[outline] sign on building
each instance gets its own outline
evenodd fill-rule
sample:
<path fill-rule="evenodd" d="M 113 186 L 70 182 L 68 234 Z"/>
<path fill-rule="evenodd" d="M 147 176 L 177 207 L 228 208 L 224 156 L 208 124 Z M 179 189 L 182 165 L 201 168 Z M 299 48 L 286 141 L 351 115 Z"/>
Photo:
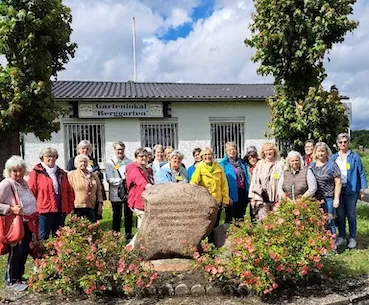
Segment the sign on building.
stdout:
<path fill-rule="evenodd" d="M 78 107 L 78 118 L 122 118 L 126 117 L 147 118 L 154 118 L 163 117 L 163 106 L 161 102 L 79 102 Z"/>

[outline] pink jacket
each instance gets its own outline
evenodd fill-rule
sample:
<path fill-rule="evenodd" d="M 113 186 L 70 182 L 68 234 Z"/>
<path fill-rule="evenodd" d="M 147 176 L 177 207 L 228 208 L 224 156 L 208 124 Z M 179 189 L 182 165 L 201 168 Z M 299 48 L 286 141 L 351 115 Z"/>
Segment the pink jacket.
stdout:
<path fill-rule="evenodd" d="M 144 170 L 137 164 L 133 162 L 126 166 L 126 180 L 128 191 L 128 205 L 131 209 L 135 209 L 144 210 L 144 204 L 143 200 L 141 196 L 145 189 L 146 185 L 151 183 L 150 178 L 146 174 Z M 151 168 L 147 169 L 147 170 L 152 177 L 152 172 Z"/>

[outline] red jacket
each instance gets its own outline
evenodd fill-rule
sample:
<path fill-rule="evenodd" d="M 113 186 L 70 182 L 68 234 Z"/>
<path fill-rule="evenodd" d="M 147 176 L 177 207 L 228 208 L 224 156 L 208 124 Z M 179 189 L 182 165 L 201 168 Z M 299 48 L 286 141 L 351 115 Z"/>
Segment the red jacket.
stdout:
<path fill-rule="evenodd" d="M 58 212 L 57 204 L 54 191 L 53 182 L 41 164 L 37 164 L 34 168 L 30 174 L 28 182 L 31 189 L 37 200 L 37 213 L 43 213 Z M 57 177 L 59 177 L 61 192 L 61 212 L 69 214 L 74 208 L 74 192 L 68 181 L 67 173 L 58 167 L 57 172 Z"/>
<path fill-rule="evenodd" d="M 152 172 L 151 168 L 146 169 L 151 177 L 151 179 L 147 176 L 144 170 L 137 164 L 134 162 L 126 166 L 126 180 L 128 191 L 128 206 L 132 209 L 137 208 L 135 209 L 144 210 L 144 204 L 143 200 L 141 196 L 144 190 L 146 185 L 150 183 L 152 184 Z"/>

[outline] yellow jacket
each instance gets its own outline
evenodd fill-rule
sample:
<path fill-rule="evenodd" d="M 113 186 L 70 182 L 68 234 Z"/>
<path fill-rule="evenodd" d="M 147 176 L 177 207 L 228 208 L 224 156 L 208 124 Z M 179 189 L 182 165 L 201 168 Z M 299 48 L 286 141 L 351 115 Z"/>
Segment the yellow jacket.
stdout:
<path fill-rule="evenodd" d="M 202 186 L 206 188 L 212 196 L 217 202 L 219 204 L 229 205 L 229 196 L 228 183 L 224 172 L 221 166 L 216 162 L 214 162 L 214 169 L 212 173 L 209 170 L 205 163 L 201 161 L 196 168 L 191 178 L 190 184 L 194 184 Z"/>

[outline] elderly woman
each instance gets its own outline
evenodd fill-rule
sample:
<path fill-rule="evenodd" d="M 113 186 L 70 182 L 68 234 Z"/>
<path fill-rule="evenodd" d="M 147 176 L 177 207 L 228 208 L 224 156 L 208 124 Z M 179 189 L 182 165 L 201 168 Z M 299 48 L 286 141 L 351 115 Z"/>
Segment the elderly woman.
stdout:
<path fill-rule="evenodd" d="M 334 209 L 338 208 L 339 204 L 341 188 L 341 173 L 338 165 L 334 161 L 330 160 L 331 155 L 331 151 L 327 144 L 323 142 L 318 142 L 315 146 L 313 154 L 313 159 L 310 165 L 311 170 L 314 174 L 317 181 L 317 186 L 316 199 L 320 201 L 323 205 L 324 212 L 328 214 L 328 222 L 327 224 L 330 231 L 334 234 L 336 233 L 336 229 L 334 221 Z"/>
<path fill-rule="evenodd" d="M 251 204 L 259 221 L 261 221 L 268 213 L 274 209 L 275 204 L 279 201 L 278 192 L 278 186 L 279 180 L 284 171 L 284 165 L 279 156 L 279 151 L 274 143 L 265 143 L 261 148 L 260 157 L 261 155 L 261 160 L 257 163 L 252 176 L 249 196 L 251 199 Z"/>
<path fill-rule="evenodd" d="M 188 168 L 188 172 L 187 170 L 188 176 L 188 180 L 190 181 L 193 174 L 196 168 L 200 163 L 202 161 L 201 156 L 201 148 L 198 147 L 194 149 L 192 153 L 194 160 L 194 164 Z"/>
<path fill-rule="evenodd" d="M 20 291 L 25 290 L 28 286 L 22 283 L 23 277 L 25 270 L 25 265 L 30 249 L 29 244 L 34 238 L 33 234 L 37 234 L 37 220 L 36 199 L 24 177 L 26 173 L 26 162 L 19 156 L 12 156 L 6 161 L 3 175 L 6 179 L 0 182 L 0 214 L 5 215 L 23 215 L 24 235 L 22 241 L 10 247 L 6 270 L 6 285 L 10 288 Z"/>
<path fill-rule="evenodd" d="M 68 177 L 70 184 L 75 192 L 74 209 L 74 213 L 79 217 L 85 217 L 92 222 L 96 222 L 96 217 L 95 208 L 97 213 L 101 215 L 102 211 L 102 206 L 103 202 L 100 179 L 96 174 L 88 170 L 89 158 L 84 154 L 80 154 L 75 157 L 75 164 L 76 170 L 68 171 Z M 96 208 L 95 205 L 99 205 Z"/>
<path fill-rule="evenodd" d="M 144 204 L 143 200 L 141 196 L 144 190 L 150 187 L 154 184 L 152 172 L 151 168 L 147 168 L 148 153 L 145 149 L 140 148 L 135 151 L 135 161 L 126 166 L 126 180 L 128 188 L 128 205 L 137 216 L 137 228 L 140 229 L 144 215 Z M 134 245 L 136 238 L 136 234 L 131 241 L 129 245 Z"/>
<path fill-rule="evenodd" d="M 314 196 L 317 189 L 317 182 L 313 173 L 310 169 L 304 166 L 303 158 L 299 152 L 295 151 L 292 151 L 287 154 L 285 170 L 279 181 L 279 188 L 280 198 L 288 198 L 294 200 L 298 198 L 309 198 Z"/>
<path fill-rule="evenodd" d="M 39 239 L 44 240 L 49 239 L 50 233 L 54 236 L 59 227 L 64 226 L 65 217 L 74 209 L 74 192 L 68 181 L 67 173 L 65 172 L 56 165 L 56 161 L 58 158 L 58 153 L 56 149 L 48 147 L 42 150 L 39 156 L 41 163 L 36 165 L 30 174 L 28 182 L 31 189 L 37 200 L 37 211 L 39 214 Z"/>
<path fill-rule="evenodd" d="M 88 171 L 94 173 L 99 177 L 101 186 L 101 195 L 103 199 L 104 200 L 108 199 L 107 198 L 104 186 L 103 179 L 104 178 L 99 166 L 99 165 L 96 159 L 92 157 L 92 153 L 93 149 L 92 144 L 87 140 L 82 140 L 77 146 L 77 150 L 78 154 L 82 154 L 87 156 L 89 158 L 89 162 L 87 168 Z M 67 165 L 67 171 L 71 171 L 76 169 L 75 164 L 75 157 L 74 157 L 69 160 L 69 161 Z M 96 219 L 102 219 L 101 214 L 99 215 L 95 209 L 95 214 Z M 96 207 L 98 206 L 96 203 Z"/>
<path fill-rule="evenodd" d="M 151 168 L 152 168 L 153 172 L 154 180 L 156 184 L 158 180 L 158 176 L 161 166 L 162 166 L 166 163 L 164 160 L 164 149 L 162 145 L 158 144 L 156 145 L 155 145 L 153 149 L 154 157 Z"/>
<path fill-rule="evenodd" d="M 227 179 L 229 192 L 229 200 L 230 204 L 226 209 L 226 216 L 225 223 L 231 223 L 234 219 L 237 221 L 241 221 L 244 219 L 245 213 L 248 203 L 248 196 L 250 181 L 250 177 L 248 169 L 239 157 L 238 152 L 237 145 L 232 142 L 227 142 L 225 146 L 226 153 L 227 155 L 220 161 L 220 165 L 223 169 L 225 173 Z"/>
<path fill-rule="evenodd" d="M 350 140 L 350 136 L 346 133 L 340 133 L 337 138 L 337 143 L 339 151 L 332 156 L 332 158 L 338 166 L 341 172 L 341 178 L 342 186 L 340 198 L 340 204 L 337 210 L 339 235 L 336 242 L 336 246 L 342 246 L 346 245 L 346 218 L 348 219 L 349 229 L 349 241 L 347 247 L 351 249 L 356 248 L 357 240 L 356 242 L 357 232 L 356 207 L 358 198 L 363 199 L 364 195 L 364 190 L 368 187 L 363 166 L 359 156 L 349 148 Z"/>
<path fill-rule="evenodd" d="M 227 207 L 230 201 L 229 196 L 228 184 L 226 176 L 222 168 L 214 159 L 213 152 L 211 148 L 205 148 L 201 150 L 201 156 L 203 161 L 197 166 L 193 175 L 192 176 L 190 183 L 202 186 L 206 188 L 216 201 L 218 203 L 219 207 L 217 219 L 215 226 L 219 225 L 222 207 Z"/>
<path fill-rule="evenodd" d="M 158 175 L 158 179 L 157 183 L 174 182 L 187 183 L 188 181 L 187 175 L 187 171 L 182 164 L 182 159 L 183 161 L 184 156 L 183 154 L 176 150 L 174 150 L 171 154 L 169 158 L 169 162 L 164 165 L 161 167 Z"/>

